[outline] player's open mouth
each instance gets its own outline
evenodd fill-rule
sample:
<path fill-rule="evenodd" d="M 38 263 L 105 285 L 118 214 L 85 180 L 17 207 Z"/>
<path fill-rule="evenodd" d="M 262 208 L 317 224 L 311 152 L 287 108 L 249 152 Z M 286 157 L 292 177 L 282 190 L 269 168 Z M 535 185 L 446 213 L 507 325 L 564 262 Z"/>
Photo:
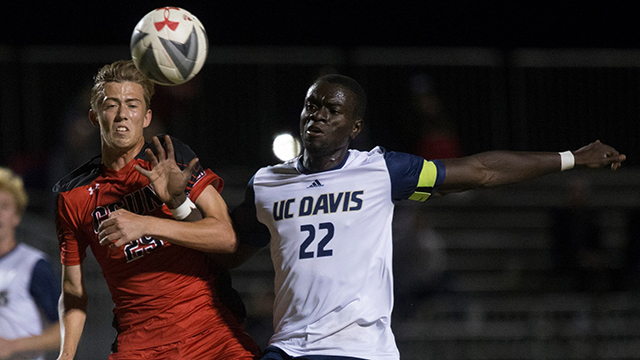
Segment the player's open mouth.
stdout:
<path fill-rule="evenodd" d="M 129 130 L 125 127 L 123 126 L 119 126 L 116 128 L 116 132 L 125 132 Z"/>
<path fill-rule="evenodd" d="M 321 135 L 323 133 L 321 129 L 315 126 L 311 126 L 307 128 L 306 133 L 313 136 Z"/>

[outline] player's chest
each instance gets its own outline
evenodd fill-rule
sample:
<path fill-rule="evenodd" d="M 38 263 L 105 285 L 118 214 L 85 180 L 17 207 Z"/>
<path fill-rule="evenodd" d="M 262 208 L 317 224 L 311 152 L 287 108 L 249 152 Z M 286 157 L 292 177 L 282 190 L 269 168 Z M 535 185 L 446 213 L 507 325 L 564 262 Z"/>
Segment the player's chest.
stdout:
<path fill-rule="evenodd" d="M 163 241 L 146 236 L 132 242 L 117 249 L 104 249 L 97 245 L 100 226 L 114 212 L 121 209 L 140 215 L 165 216 L 162 202 L 157 196 L 147 181 L 137 181 L 139 182 L 120 183 L 96 182 L 87 187 L 87 200 L 83 215 L 84 229 L 85 235 L 94 250 L 99 251 L 105 251 L 104 256 L 115 258 L 123 258 L 129 261 L 137 259 L 153 250 L 165 245 Z"/>
<path fill-rule="evenodd" d="M 276 223 L 290 220 L 320 216 L 321 217 L 342 217 L 368 211 L 379 205 L 380 199 L 388 199 L 390 186 L 388 176 L 376 179 L 369 174 L 345 173 L 345 176 L 329 176 L 325 174 L 318 176 L 309 175 L 301 177 L 294 182 L 274 182 L 265 186 L 256 186 L 256 203 L 258 210 L 263 216 Z"/>

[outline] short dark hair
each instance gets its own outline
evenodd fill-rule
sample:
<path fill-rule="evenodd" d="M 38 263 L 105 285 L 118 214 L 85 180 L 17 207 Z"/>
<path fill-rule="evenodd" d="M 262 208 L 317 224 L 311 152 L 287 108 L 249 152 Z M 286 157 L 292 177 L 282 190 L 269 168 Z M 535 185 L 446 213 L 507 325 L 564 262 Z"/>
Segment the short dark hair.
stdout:
<path fill-rule="evenodd" d="M 315 84 L 323 82 L 334 84 L 338 84 L 346 88 L 355 94 L 356 99 L 353 116 L 356 119 L 364 119 L 367 101 L 365 92 L 361 85 L 354 79 L 344 75 L 336 74 L 327 74 L 329 75 L 324 75 L 316 79 Z"/>

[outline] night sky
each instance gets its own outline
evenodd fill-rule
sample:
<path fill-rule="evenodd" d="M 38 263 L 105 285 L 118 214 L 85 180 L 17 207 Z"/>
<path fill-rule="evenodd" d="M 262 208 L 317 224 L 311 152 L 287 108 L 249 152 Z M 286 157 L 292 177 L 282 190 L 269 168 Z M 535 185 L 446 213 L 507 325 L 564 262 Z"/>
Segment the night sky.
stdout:
<path fill-rule="evenodd" d="M 632 2 L 611 1 L 437 1 L 407 2 L 343 1 L 190 1 L 160 2 L 130 0 L 126 1 L 84 2 L 82 6 L 71 1 L 53 5 L 29 0 L 3 7 L 2 18 L 6 27 L 0 34 L 0 45 L 113 45 L 126 44 L 137 21 L 154 8 L 167 5 L 183 7 L 199 17 L 207 31 L 211 45 L 239 46 L 426 46 L 514 48 L 526 47 L 545 48 L 571 47 L 576 48 L 636 48 L 640 43 L 638 13 Z"/>

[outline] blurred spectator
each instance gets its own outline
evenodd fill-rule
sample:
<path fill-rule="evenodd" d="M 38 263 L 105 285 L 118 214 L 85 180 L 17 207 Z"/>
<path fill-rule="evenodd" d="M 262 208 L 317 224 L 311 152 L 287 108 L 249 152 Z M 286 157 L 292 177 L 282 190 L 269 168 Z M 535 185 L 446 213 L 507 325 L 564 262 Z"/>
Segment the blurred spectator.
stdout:
<path fill-rule="evenodd" d="M 457 132 L 456 125 L 447 114 L 440 98 L 436 92 L 432 79 L 427 75 L 423 74 L 419 74 L 411 77 L 411 85 L 412 101 L 415 119 L 412 120 L 416 125 L 417 138 L 414 153 L 426 159 L 440 159 L 461 157 L 463 153 L 460 140 Z"/>
<path fill-rule="evenodd" d="M 558 275 L 567 276 L 576 291 L 602 291 L 607 289 L 606 258 L 602 242 L 602 235 L 598 220 L 598 212 L 590 206 L 591 184 L 584 178 L 575 178 L 568 185 L 568 197 L 566 205 L 551 210 L 552 261 L 555 270 L 558 271 Z"/>
<path fill-rule="evenodd" d="M 28 202 L 22 179 L 15 175 L 11 170 L 0 167 L 0 359 L 43 359 L 44 352 L 60 349 L 60 333 L 57 308 L 60 291 L 60 283 L 44 253 L 28 245 L 18 242 L 16 238 L 16 229 L 20 223 Z"/>

